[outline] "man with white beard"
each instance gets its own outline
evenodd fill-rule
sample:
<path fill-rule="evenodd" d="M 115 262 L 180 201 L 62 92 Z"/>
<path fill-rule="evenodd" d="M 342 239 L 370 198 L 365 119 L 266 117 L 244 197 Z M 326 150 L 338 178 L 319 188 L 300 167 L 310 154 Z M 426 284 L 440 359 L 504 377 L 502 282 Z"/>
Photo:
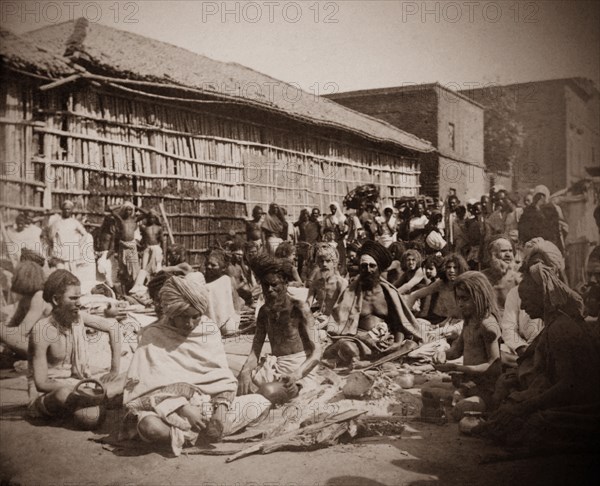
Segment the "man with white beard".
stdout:
<path fill-rule="evenodd" d="M 318 243 L 316 250 L 316 260 L 320 273 L 320 277 L 312 282 L 308 295 L 307 302 L 311 305 L 311 309 L 317 308 L 319 312 L 326 316 L 331 315 L 333 308 L 339 297 L 348 285 L 348 281 L 344 278 L 340 276 L 338 269 L 339 256 L 336 248 L 332 248 L 328 243 Z"/>
<path fill-rule="evenodd" d="M 492 285 L 496 294 L 498 306 L 501 312 L 504 310 L 505 303 L 508 292 L 514 287 L 519 284 L 521 277 L 516 268 L 513 246 L 509 238 L 503 235 L 498 235 L 491 240 L 488 244 L 488 253 L 490 257 L 489 267 L 482 271 Z"/>

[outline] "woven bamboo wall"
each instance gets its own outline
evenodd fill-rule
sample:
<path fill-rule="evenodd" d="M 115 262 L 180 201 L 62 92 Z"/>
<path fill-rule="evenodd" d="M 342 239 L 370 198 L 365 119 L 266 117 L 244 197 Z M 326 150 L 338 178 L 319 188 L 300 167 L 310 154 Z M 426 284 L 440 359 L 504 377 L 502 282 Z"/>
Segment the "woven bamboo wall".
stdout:
<path fill-rule="evenodd" d="M 255 203 L 265 207 L 274 201 L 287 208 L 290 218 L 296 218 L 301 208 L 316 206 L 325 211 L 331 201 L 341 202 L 346 193 L 358 185 L 372 182 L 379 185 L 384 201 L 403 195 L 418 195 L 418 161 L 351 145 L 318 135 L 318 130 L 293 130 L 225 116 L 211 112 L 209 107 L 199 109 L 137 96 L 125 96 L 103 87 L 83 83 L 45 92 L 36 91 L 34 82 L 10 79 L 2 85 L 2 144 L 5 160 L 17 160 L 20 165 L 19 177 L 3 175 L 2 205 L 7 209 L 22 207 L 42 209 L 58 208 L 64 199 L 75 200 L 77 212 L 85 213 L 92 222 L 99 223 L 108 207 L 130 200 L 148 209 L 164 203 L 176 241 L 192 251 L 192 263 L 199 263 L 202 253 L 231 229 L 242 233 L 248 211 Z"/>

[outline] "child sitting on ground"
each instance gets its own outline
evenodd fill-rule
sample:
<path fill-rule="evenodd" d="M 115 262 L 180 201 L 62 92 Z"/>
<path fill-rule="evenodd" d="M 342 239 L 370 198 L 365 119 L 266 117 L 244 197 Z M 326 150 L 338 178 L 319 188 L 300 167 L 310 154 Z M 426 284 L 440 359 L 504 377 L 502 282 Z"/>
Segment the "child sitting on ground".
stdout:
<path fill-rule="evenodd" d="M 421 266 L 425 276 L 426 285 L 430 285 L 439 280 L 443 267 L 443 258 L 436 255 L 429 255 L 423 262 Z M 429 314 L 436 302 L 437 294 L 429 295 L 422 299 L 419 309 L 420 309 L 416 315 L 416 317 L 427 319 Z"/>
<path fill-rule="evenodd" d="M 469 271 L 458 277 L 454 286 L 457 302 L 464 320 L 463 331 L 447 351 L 439 351 L 432 357 L 437 370 L 447 372 L 464 372 L 464 379 L 460 389 L 460 395 L 455 403 L 454 418 L 459 420 L 466 411 L 483 412 L 490 408 L 495 383 L 501 371 L 499 338 L 501 334 L 498 318 L 499 313 L 493 288 L 485 276 L 481 272 Z M 463 364 L 446 363 L 446 360 L 454 360 L 463 356 Z"/>
<path fill-rule="evenodd" d="M 454 291 L 454 284 L 456 279 L 468 269 L 467 264 L 464 259 L 460 255 L 453 253 L 448 255 L 444 258 L 442 266 L 443 270 L 440 274 L 441 278 L 426 287 L 419 289 L 407 296 L 407 304 L 411 309 L 417 300 L 430 296 L 435 299 L 431 306 L 426 318 L 427 321 L 438 328 L 433 330 L 430 336 L 431 340 L 440 339 L 444 337 L 452 340 L 458 337 L 462 330 L 462 320 L 460 310 L 457 304 Z"/>

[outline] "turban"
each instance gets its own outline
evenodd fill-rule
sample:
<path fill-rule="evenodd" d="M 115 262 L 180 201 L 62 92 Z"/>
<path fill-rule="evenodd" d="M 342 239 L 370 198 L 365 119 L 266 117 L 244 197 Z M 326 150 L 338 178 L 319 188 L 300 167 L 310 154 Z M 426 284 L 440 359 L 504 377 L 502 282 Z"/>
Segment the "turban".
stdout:
<path fill-rule="evenodd" d="M 549 200 L 550 196 L 550 192 L 548 188 L 544 185 L 539 185 L 534 188 L 534 195 L 542 193 L 546 198 L 546 200 Z"/>
<path fill-rule="evenodd" d="M 388 249 L 379 243 L 371 240 L 366 240 L 362 246 L 359 252 L 359 256 L 367 255 L 372 257 L 378 265 L 380 271 L 386 270 L 391 264 L 393 260 L 392 256 Z"/>
<path fill-rule="evenodd" d="M 56 295 L 62 295 L 68 286 L 75 285 L 80 285 L 80 281 L 75 275 L 68 271 L 63 269 L 57 269 L 49 275 L 44 285 L 43 292 L 43 300 L 51 304 L 53 299 Z"/>
<path fill-rule="evenodd" d="M 440 251 L 446 246 L 446 242 L 439 232 L 435 231 L 431 231 L 425 240 L 427 245 L 434 250 Z"/>
<path fill-rule="evenodd" d="M 563 282 L 559 278 L 553 270 L 553 269 L 539 262 L 529 268 L 529 274 L 536 284 L 542 287 L 544 306 L 544 312 L 546 313 L 550 311 L 561 310 L 572 317 L 577 318 L 582 318 L 583 306 L 583 301 L 579 294 L 572 290 Z"/>
<path fill-rule="evenodd" d="M 65 200 L 61 205 L 61 209 L 69 208 L 72 209 L 74 208 L 74 204 L 73 202 L 69 200 Z"/>
<path fill-rule="evenodd" d="M 557 270 L 562 271 L 565 269 L 565 263 L 562 254 L 556 245 L 551 242 L 538 237 L 539 238 L 534 238 L 527 242 L 525 246 L 525 254 L 523 260 L 523 265 L 522 269 L 527 269 L 531 264 L 532 257 L 535 255 L 541 256 L 546 264 Z"/>
<path fill-rule="evenodd" d="M 209 300 L 208 288 L 198 282 L 178 276 L 174 276 L 166 280 L 159 293 L 160 302 L 163 313 L 171 318 L 179 316 L 183 314 L 191 308 L 195 309 L 202 314 L 205 314 L 208 308 Z"/>
<path fill-rule="evenodd" d="M 339 260 L 339 255 L 337 249 L 333 247 L 327 243 L 318 243 L 316 247 L 315 254 L 316 259 L 319 257 L 328 258 L 336 262 L 340 261 Z"/>
<path fill-rule="evenodd" d="M 26 248 L 22 248 L 20 260 L 21 262 L 28 261 L 33 262 L 43 267 L 45 263 L 45 260 L 43 256 L 35 251 Z"/>
<path fill-rule="evenodd" d="M 282 276 L 287 282 L 294 280 L 292 263 L 287 259 L 278 258 L 265 254 L 261 254 L 252 260 L 252 269 L 258 278 L 261 281 L 269 274 L 273 273 Z"/>

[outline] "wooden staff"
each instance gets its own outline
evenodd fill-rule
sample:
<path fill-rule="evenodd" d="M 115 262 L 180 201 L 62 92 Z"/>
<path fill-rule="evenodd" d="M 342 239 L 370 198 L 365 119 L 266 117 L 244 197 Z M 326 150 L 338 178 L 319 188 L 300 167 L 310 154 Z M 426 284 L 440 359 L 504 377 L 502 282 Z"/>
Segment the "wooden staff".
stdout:
<path fill-rule="evenodd" d="M 173 235 L 170 224 L 167 218 L 163 203 L 159 203 L 159 207 L 161 211 L 162 216 L 165 222 L 165 223 L 169 237 L 170 243 L 175 246 L 175 241 Z"/>

